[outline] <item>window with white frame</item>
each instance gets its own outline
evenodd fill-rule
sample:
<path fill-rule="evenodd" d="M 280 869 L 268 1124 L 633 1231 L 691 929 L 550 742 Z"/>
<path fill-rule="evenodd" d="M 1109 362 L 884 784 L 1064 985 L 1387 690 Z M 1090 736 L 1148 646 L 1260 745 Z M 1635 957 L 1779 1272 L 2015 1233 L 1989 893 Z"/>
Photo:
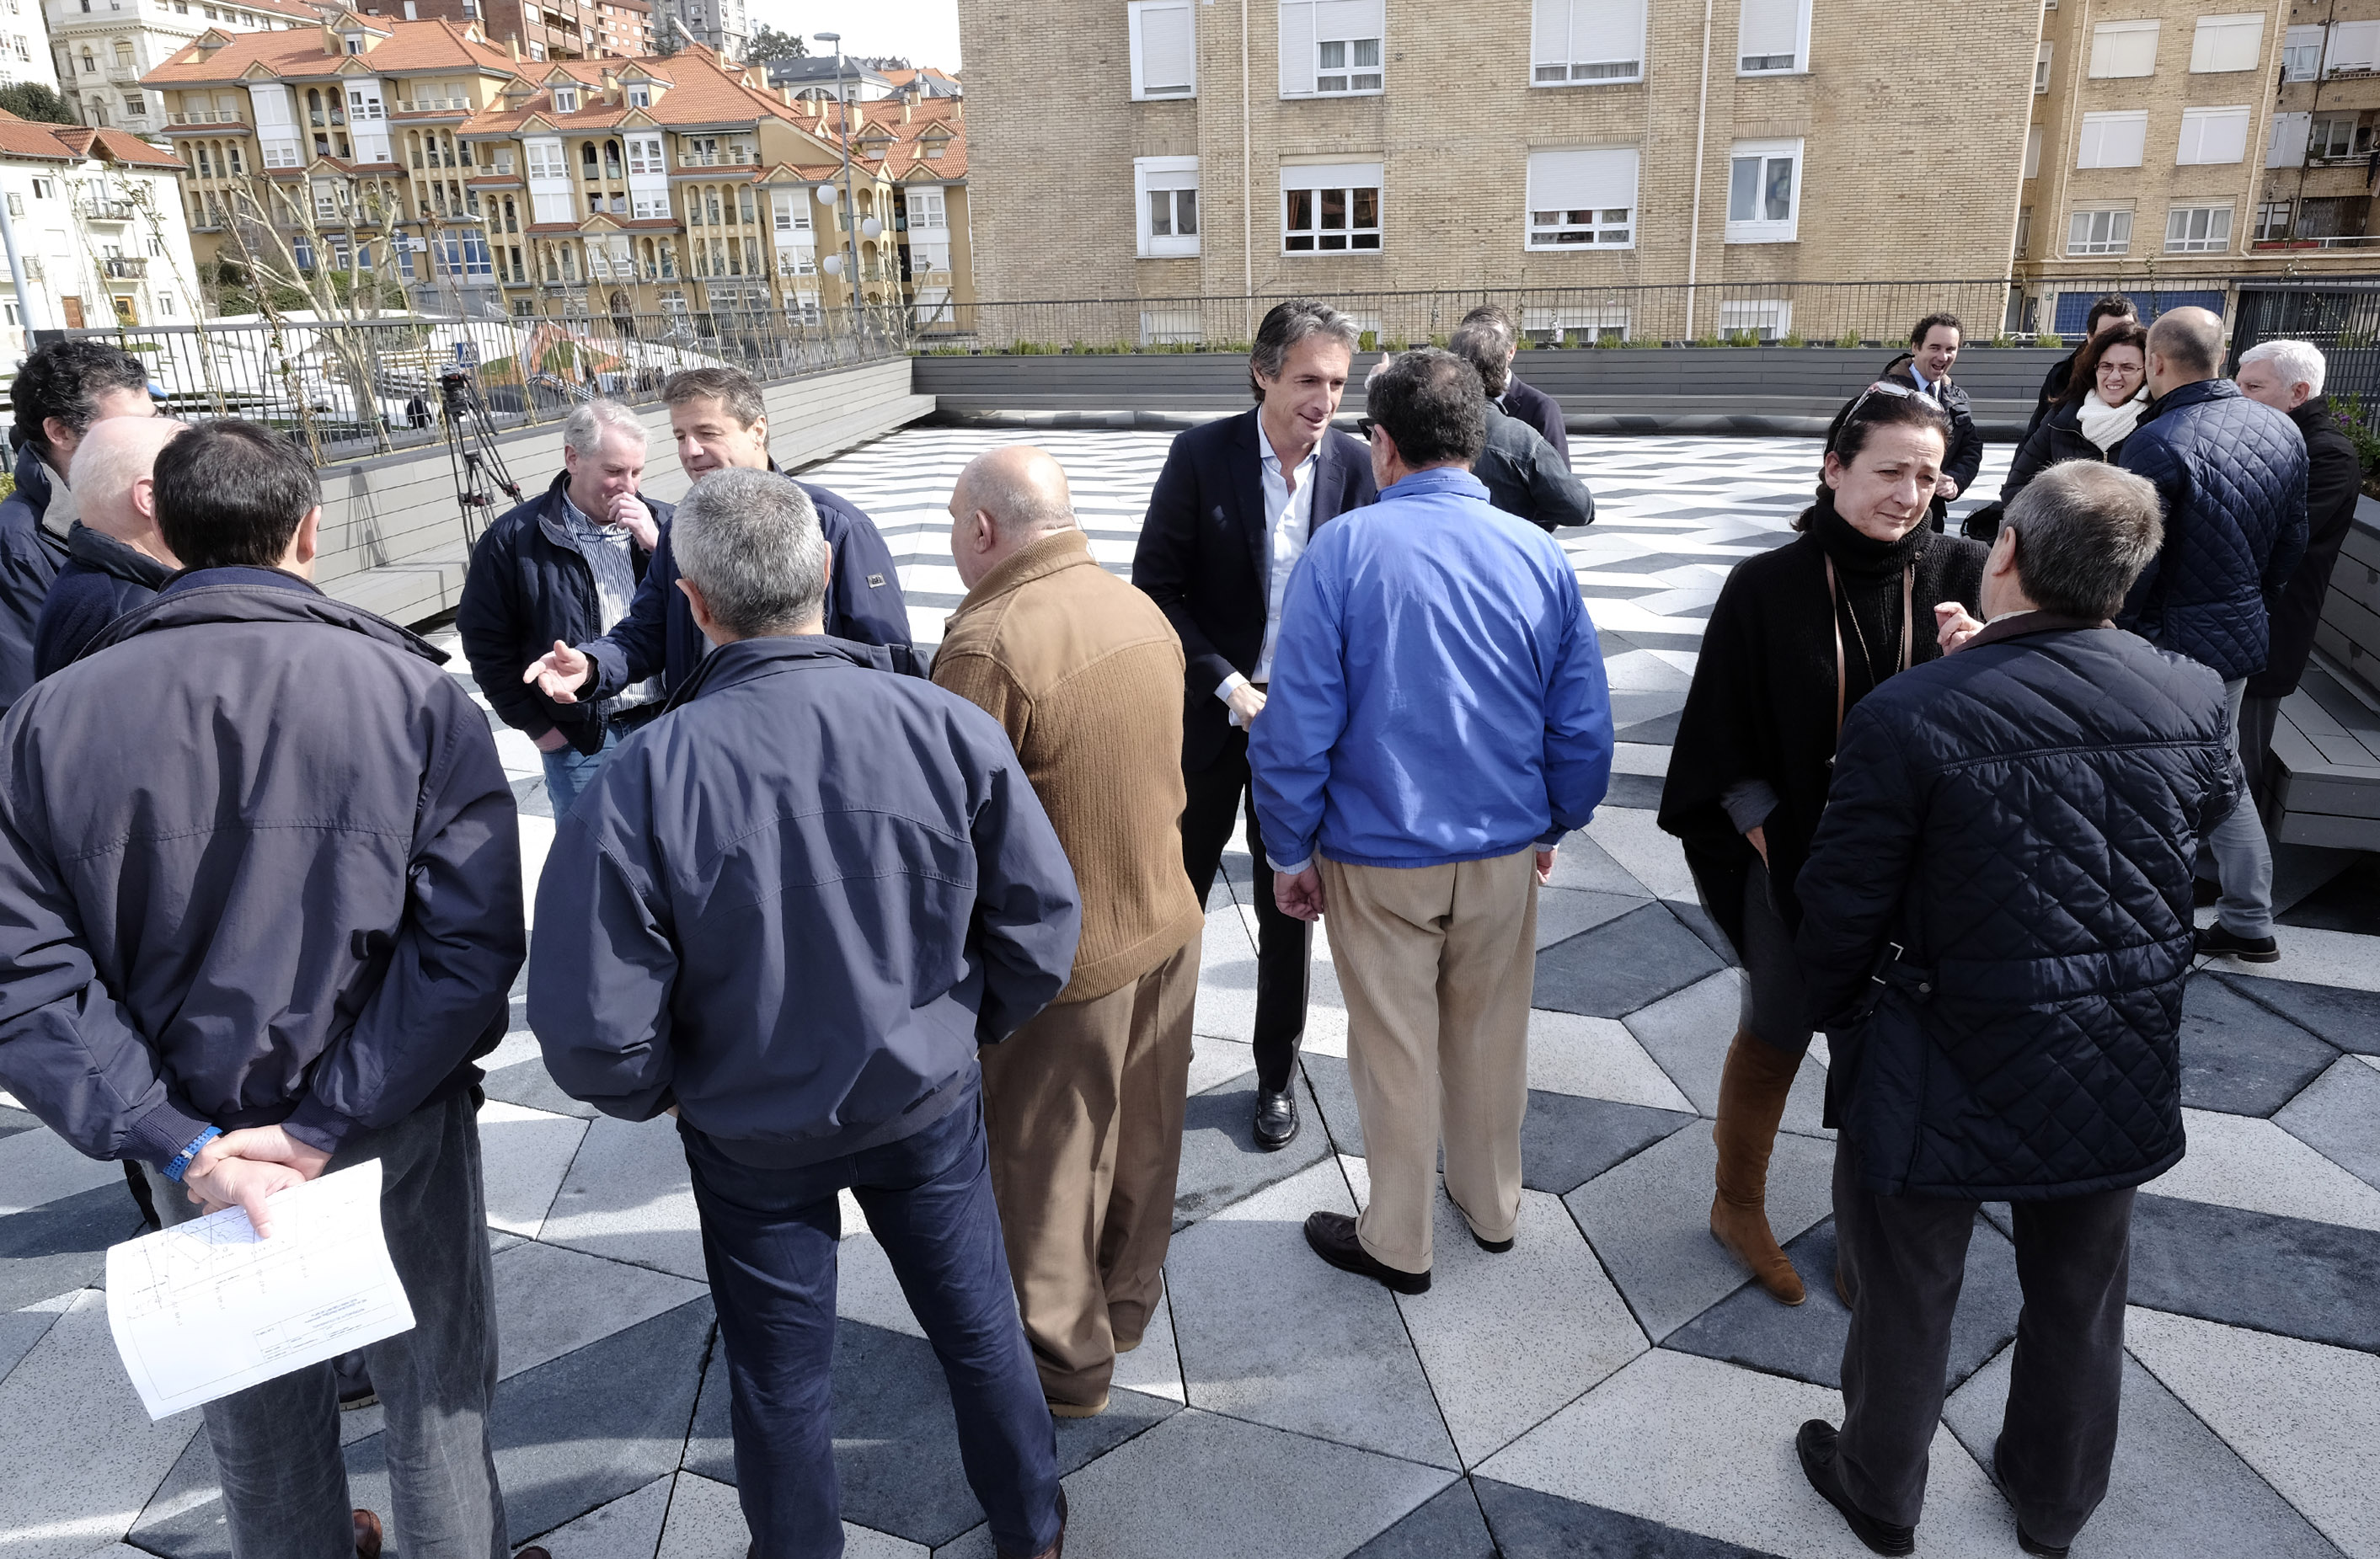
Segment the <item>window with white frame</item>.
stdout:
<path fill-rule="evenodd" d="M 577 219 L 569 191 L 536 191 L 532 195 L 533 220 L 540 224 L 575 224 Z"/>
<path fill-rule="evenodd" d="M 2288 199 L 2262 201 L 2257 208 L 2251 240 L 2260 242 L 2283 239 L 2289 236 L 2292 201 Z"/>
<path fill-rule="evenodd" d="M 814 230 L 809 199 L 805 189 L 779 190 L 772 192 L 773 230 L 784 237 L 780 241 L 798 241 L 791 236 L 812 234 Z"/>
<path fill-rule="evenodd" d="M 2252 109 L 2245 106 L 2183 109 L 2176 161 L 2182 165 L 2228 164 L 2244 162 Z"/>
<path fill-rule="evenodd" d="M 1576 307 L 1528 307 L 1523 310 L 1523 332 L 1531 338 L 1546 345 L 1567 346 L 1621 343 L 1629 339 L 1632 322 L 1629 306 L 1622 304 Z"/>
<path fill-rule="evenodd" d="M 1380 163 L 1290 165 L 1281 169 L 1283 207 L 1282 252 L 1295 254 L 1331 252 L 1378 252 L 1382 247 L 1381 213 L 1382 171 Z"/>
<path fill-rule="evenodd" d="M 1204 339 L 1200 309 L 1195 307 L 1176 308 L 1141 310 L 1141 344 L 1199 344 Z"/>
<path fill-rule="evenodd" d="M 2095 28 L 2089 74 L 2094 79 L 2149 77 L 2154 74 L 2160 23 L 2155 19 L 2102 22 Z"/>
<path fill-rule="evenodd" d="M 1798 140 L 1737 142 L 1731 151 L 1726 241 L 1731 243 L 1794 242 L 1798 236 L 1798 209 L 1803 142 Z"/>
<path fill-rule="evenodd" d="M 2037 93 L 2046 93 L 2049 89 L 2053 63 L 2054 44 L 2053 41 L 2044 40 L 2037 44 L 2034 91 Z"/>
<path fill-rule="evenodd" d="M 2145 110 L 2085 113 L 2079 136 L 2077 168 L 2081 169 L 2143 166 L 2146 116 Z"/>
<path fill-rule="evenodd" d="M 666 172 L 665 155 L 663 148 L 664 138 L 659 134 L 645 135 L 630 134 L 625 139 L 628 172 L 632 175 L 659 175 Z"/>
<path fill-rule="evenodd" d="M 2306 151 L 2307 161 L 2352 157 L 2370 149 L 2372 133 L 2369 127 L 2359 127 L 2358 115 L 2351 113 L 2312 119 Z"/>
<path fill-rule="evenodd" d="M 668 219 L 672 214 L 669 196 L 665 193 L 638 193 L 632 195 L 633 216 L 639 220 Z"/>
<path fill-rule="evenodd" d="M 2025 180 L 2038 177 L 2044 138 L 2043 127 L 2036 125 L 2028 128 L 2024 155 L 2022 176 Z"/>
<path fill-rule="evenodd" d="M 1774 340 L 1791 332 L 1792 306 L 1789 299 L 1723 299 L 1719 306 L 1719 328 L 1723 338 L 1748 336 Z"/>
<path fill-rule="evenodd" d="M 1533 0 L 1531 85 L 1548 86 L 1640 81 L 1644 79 L 1646 0 Z"/>
<path fill-rule="evenodd" d="M 269 167 L 295 168 L 299 165 L 299 151 L 296 144 L 284 141 L 267 140 L 263 147 L 264 164 Z"/>
<path fill-rule="evenodd" d="M 560 140 L 556 139 L 531 139 L 526 142 L 528 177 L 568 177 L 568 169 Z"/>
<path fill-rule="evenodd" d="M 2233 211 L 2229 205 L 2169 206 L 2165 248 L 2168 253 L 2212 253 L 2228 250 Z"/>
<path fill-rule="evenodd" d="M 1281 97 L 1367 94 L 1383 91 L 1384 0 L 1280 0 L 1280 67 Z"/>
<path fill-rule="evenodd" d="M 2325 76 L 2372 70 L 2380 63 L 2380 21 L 2354 21 L 2331 24 L 2321 71 Z"/>
<path fill-rule="evenodd" d="M 2266 169 L 2302 166 L 2308 158 L 2313 117 L 2306 112 L 2275 114 L 2272 118 L 2265 163 Z"/>
<path fill-rule="evenodd" d="M 558 113 L 573 113 L 577 111 L 577 89 L 570 87 L 555 87 L 552 91 L 553 108 Z"/>
<path fill-rule="evenodd" d="M 2070 214 L 2066 253 L 2070 256 L 2120 255 L 2129 251 L 2133 213 L 2128 209 L 2080 209 Z"/>
<path fill-rule="evenodd" d="M 1196 96 L 1195 13 L 1187 0 L 1135 0 L 1127 6 L 1131 74 L 1130 95 L 1135 100 L 1188 98 Z"/>
<path fill-rule="evenodd" d="M 2020 208 L 2013 248 L 2014 255 L 2019 258 L 2026 257 L 2029 251 L 2033 209 L 2030 205 Z"/>
<path fill-rule="evenodd" d="M 652 100 L 650 86 L 642 84 L 632 84 L 625 89 L 625 102 L 627 106 L 633 108 L 650 108 Z"/>
<path fill-rule="evenodd" d="M 2261 51 L 2263 16 L 2258 14 L 2236 14 L 2202 17 L 2196 19 L 2190 68 L 2191 73 L 2215 73 L 2255 70 Z"/>
<path fill-rule="evenodd" d="M 1738 75 L 1796 73 L 1806 69 L 1810 24 L 1810 0 L 1740 0 L 1738 42 Z"/>
<path fill-rule="evenodd" d="M 2283 78 L 2289 81 L 2308 81 L 2319 76 L 2325 30 L 2319 26 L 2294 26 L 2288 29 L 2284 38 L 2283 59 Z"/>
<path fill-rule="evenodd" d="M 1528 155 L 1526 248 L 1536 249 L 1579 248 L 1633 248 L 1640 156 L 1637 148 L 1538 149 Z"/>

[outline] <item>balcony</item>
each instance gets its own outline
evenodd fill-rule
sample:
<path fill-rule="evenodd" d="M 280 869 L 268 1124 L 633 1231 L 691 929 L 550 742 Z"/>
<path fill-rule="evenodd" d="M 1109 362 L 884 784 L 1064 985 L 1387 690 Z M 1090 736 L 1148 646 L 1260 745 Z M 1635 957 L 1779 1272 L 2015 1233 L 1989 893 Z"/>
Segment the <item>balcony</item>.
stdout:
<path fill-rule="evenodd" d="M 137 67 L 117 66 L 109 67 L 104 73 L 105 79 L 110 84 L 129 85 L 139 82 L 141 73 Z"/>
<path fill-rule="evenodd" d="M 115 280 L 142 281 L 147 278 L 147 258 L 116 257 L 107 259 L 103 261 L 106 277 Z"/>
<path fill-rule="evenodd" d="M 245 121 L 240 114 L 235 111 L 209 110 L 198 110 L 166 115 L 166 123 L 171 126 L 245 125 Z"/>
<path fill-rule="evenodd" d="M 79 203 L 79 211 L 83 220 L 89 222 L 113 224 L 122 224 L 133 221 L 137 214 L 137 208 L 129 201 L 101 199 L 89 199 Z"/>
<path fill-rule="evenodd" d="M 319 110 L 310 111 L 308 117 L 312 127 L 321 128 L 326 125 L 343 127 L 347 123 L 344 111 L 334 109 L 326 112 Z"/>
<path fill-rule="evenodd" d="M 396 113 L 468 113 L 471 109 L 470 99 L 466 96 L 429 97 L 396 101 L 394 106 Z"/>

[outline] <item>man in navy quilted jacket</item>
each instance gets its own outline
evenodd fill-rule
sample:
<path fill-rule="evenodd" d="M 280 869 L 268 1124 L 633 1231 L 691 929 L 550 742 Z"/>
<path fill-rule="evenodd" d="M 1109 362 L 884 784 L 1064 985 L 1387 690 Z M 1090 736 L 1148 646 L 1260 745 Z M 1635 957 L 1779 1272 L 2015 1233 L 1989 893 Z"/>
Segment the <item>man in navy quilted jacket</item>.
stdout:
<path fill-rule="evenodd" d="M 1836 1284 L 1853 1311 L 1842 1363 L 1844 1424 L 1804 1423 L 1797 1445 L 1807 1478 L 1876 1553 L 1911 1553 L 1942 1405 L 1952 1319 L 1980 1203 L 2010 1202 L 2022 1296 L 2007 1406 L 1992 1461 L 2027 1553 L 2061 1555 L 2106 1494 L 2117 1434 L 2134 1188 L 2171 1167 L 2185 1152 L 2178 1057 L 2182 988 L 2192 963 L 2192 885 L 2199 837 L 2241 796 L 2218 675 L 2193 659 L 2155 648 L 2107 621 L 2161 544 L 2157 493 L 2147 481 L 2100 463 L 2070 462 L 2046 471 L 2012 503 L 1987 562 L 1980 605 L 1988 625 L 1943 608 L 1946 657 L 1893 678 L 1853 710 L 1843 728 L 1828 803 L 1797 888 L 1805 917 L 1798 937 L 1813 1025 L 1830 1034 L 1828 1124 L 1840 1129 L 1833 1191 L 1840 1256 Z"/>
<path fill-rule="evenodd" d="M 2165 544 L 2133 586 L 2118 621 L 2155 644 L 2207 664 L 2224 682 L 2234 753 L 2247 681 L 2267 664 L 2270 614 L 2306 550 L 2308 459 L 2303 437 L 2288 416 L 2242 394 L 2235 382 L 2216 377 L 2223 349 L 2221 321 L 2208 310 L 2188 307 L 2165 313 L 2150 329 L 2147 376 L 2152 405 L 2122 449 L 2121 465 L 2154 482 L 2163 504 Z M 2272 860 L 2269 843 L 2253 804 L 2245 800 L 2207 839 L 2220 887 L 2216 923 L 2199 934 L 2198 951 L 2266 964 L 2280 957 L 2272 922 Z"/>

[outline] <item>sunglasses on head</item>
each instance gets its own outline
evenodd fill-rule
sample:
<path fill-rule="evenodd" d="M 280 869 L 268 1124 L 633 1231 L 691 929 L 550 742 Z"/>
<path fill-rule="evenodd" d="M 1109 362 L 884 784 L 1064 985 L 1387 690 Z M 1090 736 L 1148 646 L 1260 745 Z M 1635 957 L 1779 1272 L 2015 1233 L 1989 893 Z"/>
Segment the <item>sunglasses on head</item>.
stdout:
<path fill-rule="evenodd" d="M 1857 418 L 1863 406 L 1870 396 L 1880 393 L 1902 399 L 1916 398 L 1921 393 L 1912 387 L 1888 381 L 1877 381 L 1870 383 L 1854 401 L 1844 419 L 1847 423 Z"/>

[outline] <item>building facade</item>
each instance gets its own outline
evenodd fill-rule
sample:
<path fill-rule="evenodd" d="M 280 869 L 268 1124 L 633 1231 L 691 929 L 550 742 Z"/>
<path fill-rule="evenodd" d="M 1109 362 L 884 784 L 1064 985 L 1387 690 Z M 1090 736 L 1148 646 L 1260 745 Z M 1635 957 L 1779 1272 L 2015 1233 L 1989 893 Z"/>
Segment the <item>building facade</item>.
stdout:
<path fill-rule="evenodd" d="M 2007 274 L 2018 213 L 2025 116 L 2042 0 L 1995 0 L 1926 8 L 1873 0 L 1500 0 L 1453 15 L 1405 0 L 1255 0 L 1245 10 L 1185 0 L 960 0 L 969 94 L 977 105 L 973 178 L 978 279 L 988 298 L 1187 297 L 1306 292 L 1360 303 L 1360 294 L 1482 287 L 1585 288 L 1730 284 L 1692 331 L 1792 334 L 1791 299 L 1747 296 L 1733 284 Z M 1623 300 L 1529 321 L 1533 330 L 1609 337 L 1650 332 Z M 1142 320 L 1147 339 L 1170 333 L 1162 303 Z M 1074 82 L 1062 114 L 1047 101 L 1051 81 Z"/>
<path fill-rule="evenodd" d="M 750 33 L 745 0 L 654 0 L 656 10 L 654 23 L 656 42 L 664 47 L 672 46 L 662 36 L 665 32 L 680 45 L 699 45 L 723 59 L 741 60 Z"/>
<path fill-rule="evenodd" d="M 501 47 L 518 43 L 524 58 L 531 63 L 601 57 L 630 58 L 651 54 L 654 48 L 654 11 L 648 0 L 393 0 L 367 16 L 391 15 L 406 20 L 444 19 L 461 24 L 478 23 L 481 35 Z"/>
<path fill-rule="evenodd" d="M 963 100 L 906 96 L 843 109 L 761 89 L 759 74 L 694 47 L 668 58 L 530 62 L 490 42 L 474 23 L 400 22 L 343 12 L 309 32 L 204 36 L 147 80 L 164 98 L 167 129 L 188 174 L 185 197 L 200 262 L 339 271 L 399 282 L 426 312 L 589 319 L 769 312 L 797 322 L 820 322 L 856 301 L 916 309 L 928 325 L 972 298 Z"/>
<path fill-rule="evenodd" d="M 28 330 L 128 324 L 188 324 L 200 316 L 195 260 L 179 195 L 181 163 L 171 155 L 123 130 L 40 124 L 0 113 L 0 177 L 26 283 L 22 296 L 5 268 L 0 268 L 0 298 L 11 355 L 29 346 Z"/>
<path fill-rule="evenodd" d="M 56 70 L 55 85 L 85 126 L 120 127 L 140 136 L 156 136 L 164 128 L 164 114 L 140 84 L 141 79 L 211 29 L 232 34 L 316 27 L 321 12 L 304 0 L 239 0 L 238 4 L 216 4 L 212 0 L 40 0 Z M 36 0 L 18 0 L 30 10 Z"/>
<path fill-rule="evenodd" d="M 61 84 L 52 52 L 48 45 L 42 0 L 0 0 L 0 86 L 35 84 L 59 91 Z"/>

